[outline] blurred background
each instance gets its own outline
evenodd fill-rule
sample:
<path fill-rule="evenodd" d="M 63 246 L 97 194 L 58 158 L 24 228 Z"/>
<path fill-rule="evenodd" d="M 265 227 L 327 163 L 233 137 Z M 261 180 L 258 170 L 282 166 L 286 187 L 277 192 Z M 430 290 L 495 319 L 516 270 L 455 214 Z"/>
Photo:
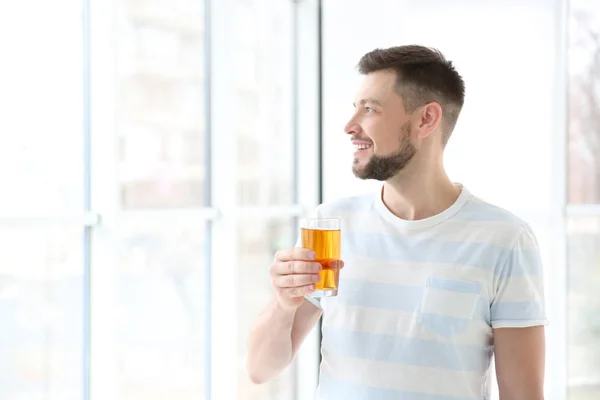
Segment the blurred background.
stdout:
<path fill-rule="evenodd" d="M 244 371 L 247 332 L 271 296 L 267 270 L 275 250 L 295 245 L 297 219 L 321 202 L 370 190 L 377 183 L 357 181 L 351 174 L 351 148 L 341 129 L 352 111 L 352 101 L 359 77 L 354 67 L 361 55 L 374 48 L 413 43 L 438 47 L 454 62 L 467 84 L 467 101 L 447 151 L 446 162 L 451 177 L 482 198 L 513 211 L 535 228 L 545 260 L 548 307 L 546 399 L 556 400 L 599 400 L 600 392 L 600 2 L 594 0 L 256 0 L 25 0 L 0 2 L 0 183 L 0 400 L 192 400 L 309 400 L 317 383 L 319 329 L 314 329 L 294 364 L 278 378 L 262 386 L 251 385 Z"/>

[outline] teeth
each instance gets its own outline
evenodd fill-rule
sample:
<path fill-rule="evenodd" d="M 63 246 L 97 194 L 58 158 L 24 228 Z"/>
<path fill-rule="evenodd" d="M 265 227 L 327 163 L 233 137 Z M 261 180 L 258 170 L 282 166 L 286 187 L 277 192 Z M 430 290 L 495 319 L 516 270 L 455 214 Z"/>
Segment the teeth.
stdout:
<path fill-rule="evenodd" d="M 372 145 L 369 145 L 361 144 L 359 145 L 354 145 L 354 149 L 357 150 L 362 150 L 367 149 L 372 147 Z"/>

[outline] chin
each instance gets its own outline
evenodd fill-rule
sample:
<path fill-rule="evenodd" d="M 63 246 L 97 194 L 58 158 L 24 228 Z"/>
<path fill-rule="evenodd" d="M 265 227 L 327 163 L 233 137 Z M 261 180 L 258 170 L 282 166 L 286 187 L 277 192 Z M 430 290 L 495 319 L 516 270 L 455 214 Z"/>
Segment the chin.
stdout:
<path fill-rule="evenodd" d="M 352 170 L 353 174 L 360 179 L 367 179 L 364 178 L 365 172 L 365 167 L 364 165 L 360 165 L 356 163 L 354 165 L 353 163 Z"/>
<path fill-rule="evenodd" d="M 352 170 L 355 171 L 361 171 L 365 169 L 366 165 L 367 164 L 356 159 L 354 159 L 352 166 Z"/>

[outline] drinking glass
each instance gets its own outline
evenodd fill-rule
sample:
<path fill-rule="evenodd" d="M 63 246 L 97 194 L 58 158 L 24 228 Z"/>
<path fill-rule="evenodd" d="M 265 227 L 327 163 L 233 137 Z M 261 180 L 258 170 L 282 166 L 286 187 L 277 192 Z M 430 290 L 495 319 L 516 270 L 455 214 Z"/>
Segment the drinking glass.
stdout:
<path fill-rule="evenodd" d="M 316 262 L 320 263 L 322 267 L 320 274 L 321 279 L 315 284 L 315 291 L 310 295 L 314 297 L 326 297 L 337 296 L 338 292 L 340 256 L 341 252 L 341 220 L 338 218 L 310 218 L 301 222 L 301 227 L 302 247 L 316 252 Z"/>

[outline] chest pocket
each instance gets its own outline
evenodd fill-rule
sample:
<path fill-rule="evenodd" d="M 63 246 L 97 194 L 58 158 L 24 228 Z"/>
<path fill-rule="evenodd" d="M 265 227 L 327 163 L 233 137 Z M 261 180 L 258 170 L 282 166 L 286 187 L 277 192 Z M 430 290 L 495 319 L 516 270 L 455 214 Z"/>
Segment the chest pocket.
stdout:
<path fill-rule="evenodd" d="M 481 284 L 477 282 L 449 279 L 437 277 L 428 277 L 420 307 L 418 318 L 419 325 L 443 337 L 451 337 L 462 333 L 466 331 L 471 323 L 480 294 L 481 288 Z"/>

